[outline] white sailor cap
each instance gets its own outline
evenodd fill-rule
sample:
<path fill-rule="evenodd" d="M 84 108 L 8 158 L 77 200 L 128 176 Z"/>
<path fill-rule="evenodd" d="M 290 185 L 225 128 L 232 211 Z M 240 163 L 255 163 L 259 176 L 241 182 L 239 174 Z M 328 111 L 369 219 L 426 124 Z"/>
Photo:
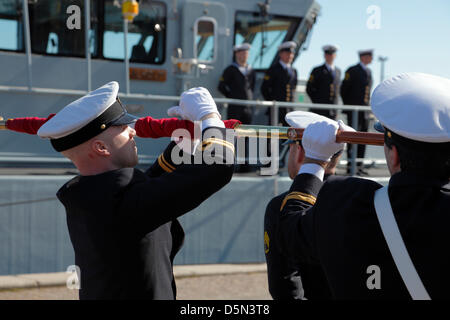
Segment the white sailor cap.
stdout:
<path fill-rule="evenodd" d="M 243 44 L 236 45 L 233 47 L 233 51 L 235 52 L 240 51 L 246 51 L 251 49 L 251 45 L 248 43 L 241 43 Z"/>
<path fill-rule="evenodd" d="M 321 115 L 312 112 L 300 111 L 293 111 L 286 114 L 285 119 L 289 126 L 295 128 L 300 128 L 305 129 L 309 125 L 313 123 L 318 122 L 324 121 L 330 123 L 338 123 L 331 119 Z M 285 145 L 297 142 L 289 139 L 282 144 Z M 354 129 L 346 125 L 346 130 L 350 131 L 354 130 Z"/>
<path fill-rule="evenodd" d="M 323 51 L 328 54 L 332 54 L 339 50 L 338 46 L 332 45 L 324 45 L 322 48 Z"/>
<path fill-rule="evenodd" d="M 293 41 L 286 41 L 288 42 L 284 42 L 278 47 L 278 51 L 287 51 L 294 52 L 297 46 L 297 43 Z"/>
<path fill-rule="evenodd" d="M 381 131 L 381 126 L 387 128 L 387 135 L 390 136 L 389 130 L 401 137 L 416 141 L 430 143 L 445 143 L 450 142 L 450 79 L 422 73 L 403 73 L 387 80 L 378 85 L 374 91 L 371 100 L 372 111 L 378 119 L 381 125 L 376 126 L 377 130 Z"/>
<path fill-rule="evenodd" d="M 368 55 L 373 55 L 373 53 L 374 49 L 362 49 L 364 50 L 359 50 L 358 52 L 359 56 Z"/>
<path fill-rule="evenodd" d="M 73 102 L 66 106 L 40 128 L 37 134 L 42 138 L 50 139 L 52 145 L 56 151 L 60 152 L 79 145 L 104 131 L 111 126 L 129 124 L 135 122 L 137 118 L 127 113 L 126 109 L 122 105 L 118 97 L 119 86 L 117 82 L 113 81 L 108 83 Z"/>

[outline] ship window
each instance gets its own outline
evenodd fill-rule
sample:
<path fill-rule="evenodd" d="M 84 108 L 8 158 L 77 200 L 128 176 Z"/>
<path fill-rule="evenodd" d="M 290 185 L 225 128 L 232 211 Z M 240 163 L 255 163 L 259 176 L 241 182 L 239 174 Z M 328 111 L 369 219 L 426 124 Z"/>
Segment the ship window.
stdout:
<path fill-rule="evenodd" d="M 139 3 L 139 14 L 134 18 L 133 22 L 128 24 L 128 31 L 127 40 L 128 50 L 127 55 L 131 62 L 158 64 L 162 64 L 165 59 L 166 12 L 166 7 L 164 3 L 151 0 L 141 0 Z M 111 59 L 124 59 L 124 47 L 123 18 L 119 1 L 110 0 L 106 0 L 104 10 L 105 14 L 104 21 L 103 46 L 103 57 Z"/>
<path fill-rule="evenodd" d="M 268 15 L 263 18 L 259 13 L 253 12 L 246 12 L 238 11 L 235 17 L 235 33 L 234 40 L 236 45 L 245 42 L 249 43 L 253 46 L 250 51 L 248 62 L 255 69 L 268 69 L 276 56 L 278 51 L 278 47 L 281 43 L 292 39 L 300 23 L 301 19 L 292 17 Z"/>
<path fill-rule="evenodd" d="M 22 13 L 22 1 L 18 0 L 2 0 L 0 3 L 0 50 L 22 51 L 24 50 L 23 39 L 23 25 L 21 11 Z"/>
<path fill-rule="evenodd" d="M 29 1 L 31 44 L 33 53 L 57 55 L 83 57 L 85 56 L 85 31 L 84 0 L 60 0 L 58 1 L 50 0 Z M 91 55 L 96 56 L 96 48 L 95 31 L 97 26 L 96 19 L 96 7 L 92 0 L 90 12 L 91 20 L 91 29 L 89 33 Z"/>
<path fill-rule="evenodd" d="M 194 25 L 195 42 L 194 49 L 194 57 L 203 62 L 211 62 L 215 60 L 216 54 L 216 22 L 214 19 L 207 17 L 202 17 L 197 20 Z"/>

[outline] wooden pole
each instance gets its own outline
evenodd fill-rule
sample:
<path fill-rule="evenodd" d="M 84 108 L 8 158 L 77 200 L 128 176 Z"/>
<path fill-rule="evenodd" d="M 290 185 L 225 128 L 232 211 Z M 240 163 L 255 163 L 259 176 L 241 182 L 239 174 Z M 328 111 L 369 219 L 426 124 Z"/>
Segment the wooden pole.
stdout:
<path fill-rule="evenodd" d="M 269 126 L 243 125 L 238 124 L 234 129 L 238 137 L 253 137 L 266 138 L 285 139 L 298 140 L 302 139 L 304 129 L 296 128 L 279 127 Z M 348 131 L 339 131 L 336 137 L 336 142 L 342 143 L 361 144 L 381 146 L 384 145 L 384 135 L 380 133 L 358 132 Z"/>

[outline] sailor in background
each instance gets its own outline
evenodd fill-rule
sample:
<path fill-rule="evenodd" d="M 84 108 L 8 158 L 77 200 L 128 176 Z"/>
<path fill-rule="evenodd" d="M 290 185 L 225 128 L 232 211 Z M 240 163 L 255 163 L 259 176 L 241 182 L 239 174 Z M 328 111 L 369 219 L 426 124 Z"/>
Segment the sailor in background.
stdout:
<path fill-rule="evenodd" d="M 323 47 L 325 62 L 324 64 L 314 68 L 311 73 L 306 87 L 306 91 L 312 102 L 322 104 L 338 104 L 338 97 L 340 84 L 341 70 L 334 65 L 334 62 L 336 55 L 337 47 L 333 45 L 326 45 Z M 336 120 L 336 110 L 316 109 L 312 108 L 310 111 L 327 117 Z"/>
<path fill-rule="evenodd" d="M 222 94 L 228 98 L 246 100 L 253 100 L 253 95 L 255 83 L 255 72 L 247 62 L 251 45 L 247 43 L 243 43 L 233 48 L 234 54 L 234 62 L 225 69 L 218 85 L 218 89 Z M 240 120 L 244 124 L 251 124 L 253 111 L 251 106 L 230 104 L 228 107 L 227 118 Z M 249 172 L 256 170 L 256 166 L 252 166 L 248 164 L 249 146 L 249 142 L 248 138 L 243 138 L 245 141 L 245 153 L 241 154 L 241 150 L 237 149 L 238 163 L 235 168 L 236 172 L 243 173 Z M 238 146 L 242 144 L 237 144 Z"/>
<path fill-rule="evenodd" d="M 68 105 L 45 123 L 37 132 L 40 137 L 50 139 L 53 148 L 72 161 L 80 173 L 61 187 L 57 194 L 66 211 L 69 234 L 75 253 L 75 263 L 81 271 L 79 296 L 81 300 L 90 299 L 161 299 L 170 300 L 176 298 L 176 288 L 173 273 L 173 261 L 184 240 L 184 232 L 177 218 L 193 209 L 230 181 L 233 171 L 234 146 L 220 137 L 226 131 L 213 99 L 205 88 L 194 88 L 182 93 L 179 106 L 169 109 L 172 115 L 178 115 L 189 121 L 202 121 L 203 134 L 216 137 L 204 140 L 197 152 L 204 152 L 217 158 L 207 163 L 195 164 L 175 163 L 172 157 L 183 153 L 175 142 L 171 142 L 163 153 L 148 171 L 144 172 L 134 168 L 138 162 L 134 125 L 136 119 L 128 114 L 117 97 L 119 86 L 117 82 L 110 82 Z"/>
<path fill-rule="evenodd" d="M 360 62 L 357 64 L 351 67 L 345 72 L 345 76 L 341 86 L 340 92 L 344 105 L 370 105 L 370 94 L 373 81 L 372 78 L 371 71 L 367 66 L 372 62 L 373 56 L 373 49 L 369 50 L 360 50 L 359 53 Z M 358 111 L 358 125 L 355 129 L 358 131 L 366 132 L 368 130 L 369 120 L 369 112 L 363 111 Z M 364 158 L 366 146 L 359 144 L 357 147 L 357 158 Z M 351 110 L 347 111 L 342 112 L 347 115 L 348 124 L 352 127 L 353 119 L 353 114 Z M 367 173 L 364 169 L 362 161 L 357 162 L 359 175 L 367 175 Z M 352 156 L 352 145 L 347 145 L 347 158 L 350 160 Z M 347 173 L 350 173 L 351 162 L 349 161 L 347 167 Z"/>
<path fill-rule="evenodd" d="M 278 48 L 279 61 L 277 62 L 268 69 L 265 75 L 261 88 L 261 92 L 265 100 L 270 101 L 276 101 L 293 102 L 294 100 L 297 83 L 297 70 L 291 66 L 294 59 L 297 45 L 294 41 L 283 42 Z M 278 117 L 279 123 L 284 126 L 288 125 L 285 120 L 285 115 L 292 110 L 284 107 L 279 109 L 279 113 Z M 272 120 L 270 114 L 270 109 L 268 112 L 270 121 L 269 124 L 272 124 Z"/>
<path fill-rule="evenodd" d="M 371 180 L 352 177 L 331 177 L 323 184 L 324 168 L 332 155 L 344 146 L 335 142 L 338 126 L 323 122 L 311 124 L 305 130 L 302 141 L 305 152 L 305 160 L 291 187 L 281 214 L 278 238 L 283 254 L 295 257 L 305 265 L 317 260 L 323 268 L 334 299 L 449 299 L 450 237 L 448 230 L 450 223 L 450 79 L 421 73 L 404 73 L 384 81 L 374 90 L 371 101 L 372 111 L 379 121 L 376 128 L 384 132 L 385 142 L 384 151 L 391 178 L 385 187 Z"/>
<path fill-rule="evenodd" d="M 247 43 L 243 43 L 233 48 L 234 54 L 234 62 L 224 70 L 223 74 L 219 82 L 218 89 L 225 97 L 234 99 L 249 100 L 253 100 L 253 95 L 255 83 L 255 72 L 247 62 L 251 45 Z M 227 118 L 240 120 L 244 124 L 250 124 L 252 120 L 252 115 L 253 111 L 251 106 L 235 105 L 230 104 L 228 107 L 228 111 Z"/>

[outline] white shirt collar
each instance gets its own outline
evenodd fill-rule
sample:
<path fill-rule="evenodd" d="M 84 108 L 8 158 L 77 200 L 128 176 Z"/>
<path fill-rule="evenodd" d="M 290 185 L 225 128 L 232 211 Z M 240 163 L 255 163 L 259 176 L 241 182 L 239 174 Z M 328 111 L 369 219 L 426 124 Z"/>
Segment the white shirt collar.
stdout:
<path fill-rule="evenodd" d="M 238 68 L 239 72 L 240 71 L 245 77 L 251 68 L 251 66 L 247 64 L 244 66 L 239 65 L 237 62 L 233 62 L 233 66 L 234 64 L 236 68 Z"/>
<path fill-rule="evenodd" d="M 287 64 L 285 63 L 281 60 L 279 60 L 279 62 L 285 70 L 286 69 L 289 67 L 291 67 L 291 64 Z"/>
<path fill-rule="evenodd" d="M 330 71 L 335 69 L 335 66 L 334 65 L 330 65 L 326 63 L 325 64 L 328 69 L 329 71 L 330 69 Z"/>

